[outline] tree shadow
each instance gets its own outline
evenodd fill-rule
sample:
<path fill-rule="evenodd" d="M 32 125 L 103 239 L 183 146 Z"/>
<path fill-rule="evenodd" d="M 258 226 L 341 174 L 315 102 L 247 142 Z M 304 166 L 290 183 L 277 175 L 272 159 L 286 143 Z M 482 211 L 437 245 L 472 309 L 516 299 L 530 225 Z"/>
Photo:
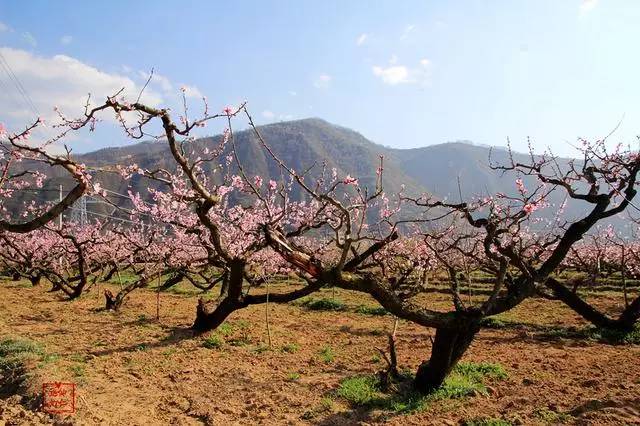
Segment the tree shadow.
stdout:
<path fill-rule="evenodd" d="M 138 352 L 143 347 L 146 349 L 161 348 L 175 345 L 181 341 L 191 339 L 200 334 L 190 328 L 184 327 L 176 327 L 162 326 L 162 328 L 168 331 L 167 335 L 157 340 L 149 342 L 137 342 L 137 343 L 125 346 L 93 351 L 88 351 L 87 353 L 96 357 L 103 356 L 107 356 L 118 353 Z"/>

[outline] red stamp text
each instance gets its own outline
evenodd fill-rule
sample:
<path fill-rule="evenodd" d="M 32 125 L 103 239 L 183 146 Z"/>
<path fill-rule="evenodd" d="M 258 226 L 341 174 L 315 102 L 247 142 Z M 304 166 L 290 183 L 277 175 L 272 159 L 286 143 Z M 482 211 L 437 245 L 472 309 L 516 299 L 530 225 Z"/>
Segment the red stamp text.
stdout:
<path fill-rule="evenodd" d="M 63 382 L 47 382 L 43 384 L 43 409 L 45 412 L 58 414 L 75 413 L 75 383 Z"/>

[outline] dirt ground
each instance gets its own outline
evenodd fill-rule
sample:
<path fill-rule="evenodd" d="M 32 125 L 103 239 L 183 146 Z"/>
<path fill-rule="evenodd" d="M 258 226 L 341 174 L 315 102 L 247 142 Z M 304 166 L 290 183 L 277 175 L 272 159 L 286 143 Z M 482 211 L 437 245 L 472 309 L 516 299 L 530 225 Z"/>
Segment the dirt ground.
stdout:
<path fill-rule="evenodd" d="M 29 339 L 41 345 L 47 355 L 34 365 L 29 380 L 31 396 L 37 395 L 42 382 L 63 381 L 77 384 L 76 413 L 64 421 L 74 424 L 146 425 L 157 424 L 195 425 L 200 424 L 307 424 L 330 425 L 373 424 L 414 425 L 437 424 L 455 425 L 474 418 L 499 418 L 518 424 L 640 424 L 640 345 L 613 346 L 586 339 L 554 337 L 543 331 L 553 327 L 585 326 L 571 311 L 554 302 L 531 299 L 502 318 L 522 322 L 528 326 L 482 330 L 463 360 L 467 361 L 500 363 L 508 373 L 508 379 L 487 383 L 489 392 L 466 398 L 433 402 L 422 412 L 399 414 L 352 407 L 334 394 L 341 380 L 355 375 L 370 374 L 384 367 L 375 347 L 386 347 L 386 333 L 394 323 L 391 316 L 375 316 L 352 312 L 312 311 L 294 304 L 269 306 L 272 346 L 268 348 L 264 304 L 236 312 L 229 320 L 219 348 L 204 348 L 202 337 L 193 337 L 188 328 L 194 318 L 196 297 L 162 292 L 159 305 L 160 319 L 156 321 L 156 293 L 145 289 L 133 293 L 121 313 L 102 312 L 103 300 L 97 288 L 74 302 L 63 301 L 44 286 L 29 288 L 22 283 L 4 282 L 0 284 L 0 338 Z M 429 354 L 431 330 L 401 321 L 397 332 L 399 365 L 413 369 Z M 37 424 L 61 421 L 20 406 L 20 395 L 0 401 L 0 424 Z M 372 300 L 350 292 L 325 290 L 321 297 L 336 297 L 351 306 L 376 306 Z M 606 293 L 599 301 L 604 307 L 619 295 Z M 331 362 L 320 354 L 329 350 L 333 355 Z M 446 295 L 439 295 L 437 304 L 446 301 Z"/>

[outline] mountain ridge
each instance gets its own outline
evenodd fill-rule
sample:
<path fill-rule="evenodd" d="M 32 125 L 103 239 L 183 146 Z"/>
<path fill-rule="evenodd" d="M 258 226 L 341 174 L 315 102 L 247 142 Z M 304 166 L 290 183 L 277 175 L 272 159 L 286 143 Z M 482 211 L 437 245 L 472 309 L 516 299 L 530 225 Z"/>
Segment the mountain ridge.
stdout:
<path fill-rule="evenodd" d="M 316 118 L 301 119 L 258 126 L 258 131 L 276 155 L 287 165 L 298 172 L 310 170 L 317 175 L 323 165 L 329 170 L 335 168 L 340 176 L 350 175 L 359 179 L 361 187 L 375 188 L 380 154 L 384 159 L 384 190 L 389 193 L 401 191 L 413 195 L 428 193 L 457 200 L 500 193 L 516 195 L 515 174 L 503 175 L 489 167 L 489 157 L 493 163 L 508 164 L 511 154 L 516 161 L 525 162 L 530 161 L 530 155 L 509 151 L 501 147 L 491 148 L 463 141 L 454 141 L 406 149 L 390 148 L 371 141 L 357 131 Z M 76 160 L 97 168 L 118 164 L 129 165 L 135 163 L 144 168 L 175 170 L 176 165 L 165 141 L 144 141 L 133 145 L 103 148 L 92 152 L 76 155 Z M 277 164 L 264 149 L 252 129 L 234 132 L 234 140 L 240 162 L 248 176 L 259 175 L 266 179 L 279 179 L 281 175 Z M 124 195 L 129 190 L 145 194 L 148 187 L 160 188 L 158 184 L 135 174 L 128 183 L 115 173 L 97 172 L 95 178 L 103 187 Z M 72 183 L 63 172 L 53 173 L 45 186 L 56 189 L 61 184 L 70 189 Z M 192 143 L 195 150 L 218 145 L 221 135 L 199 138 Z M 566 210 L 573 217 L 584 212 L 584 205 L 575 207 L 572 201 Z M 550 198 L 550 202 L 558 205 L 563 202 L 564 194 L 557 190 Z M 537 185 L 536 178 L 524 176 L 525 185 L 532 189 Z M 215 179 L 210 163 L 204 169 Z M 294 185 L 294 197 L 303 196 Z M 570 159 L 560 159 L 559 164 L 566 164 Z M 49 194 L 48 199 L 53 199 L 54 194 Z"/>

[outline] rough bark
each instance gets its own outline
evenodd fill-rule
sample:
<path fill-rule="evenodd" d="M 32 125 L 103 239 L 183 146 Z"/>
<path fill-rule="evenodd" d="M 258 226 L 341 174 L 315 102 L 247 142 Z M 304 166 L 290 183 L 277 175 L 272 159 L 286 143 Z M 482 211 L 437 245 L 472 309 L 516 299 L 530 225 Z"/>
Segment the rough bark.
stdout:
<path fill-rule="evenodd" d="M 245 306 L 243 302 L 242 287 L 244 279 L 244 270 L 245 264 L 243 260 L 238 259 L 234 259 L 230 264 L 228 276 L 225 280 L 229 283 L 223 284 L 220 296 L 215 301 L 206 301 L 201 298 L 199 299 L 196 314 L 196 318 L 191 328 L 197 331 L 204 332 L 214 330 L 225 321 L 228 316 L 235 311 Z"/>
<path fill-rule="evenodd" d="M 614 319 L 599 311 L 581 298 L 578 294 L 574 293 L 565 287 L 564 285 L 553 278 L 549 278 L 545 283 L 548 288 L 552 290 L 554 296 L 565 304 L 582 317 L 597 327 L 620 331 L 631 331 L 640 317 L 640 297 L 636 298 L 632 303 L 628 305 L 618 319 Z"/>
<path fill-rule="evenodd" d="M 462 322 L 451 328 L 437 328 L 432 347 L 431 355 L 429 360 L 422 363 L 419 367 L 416 374 L 414 382 L 414 387 L 418 392 L 426 394 L 430 393 L 436 390 L 443 384 L 445 379 L 471 344 L 480 327 L 478 321 L 473 320 L 468 322 Z"/>

